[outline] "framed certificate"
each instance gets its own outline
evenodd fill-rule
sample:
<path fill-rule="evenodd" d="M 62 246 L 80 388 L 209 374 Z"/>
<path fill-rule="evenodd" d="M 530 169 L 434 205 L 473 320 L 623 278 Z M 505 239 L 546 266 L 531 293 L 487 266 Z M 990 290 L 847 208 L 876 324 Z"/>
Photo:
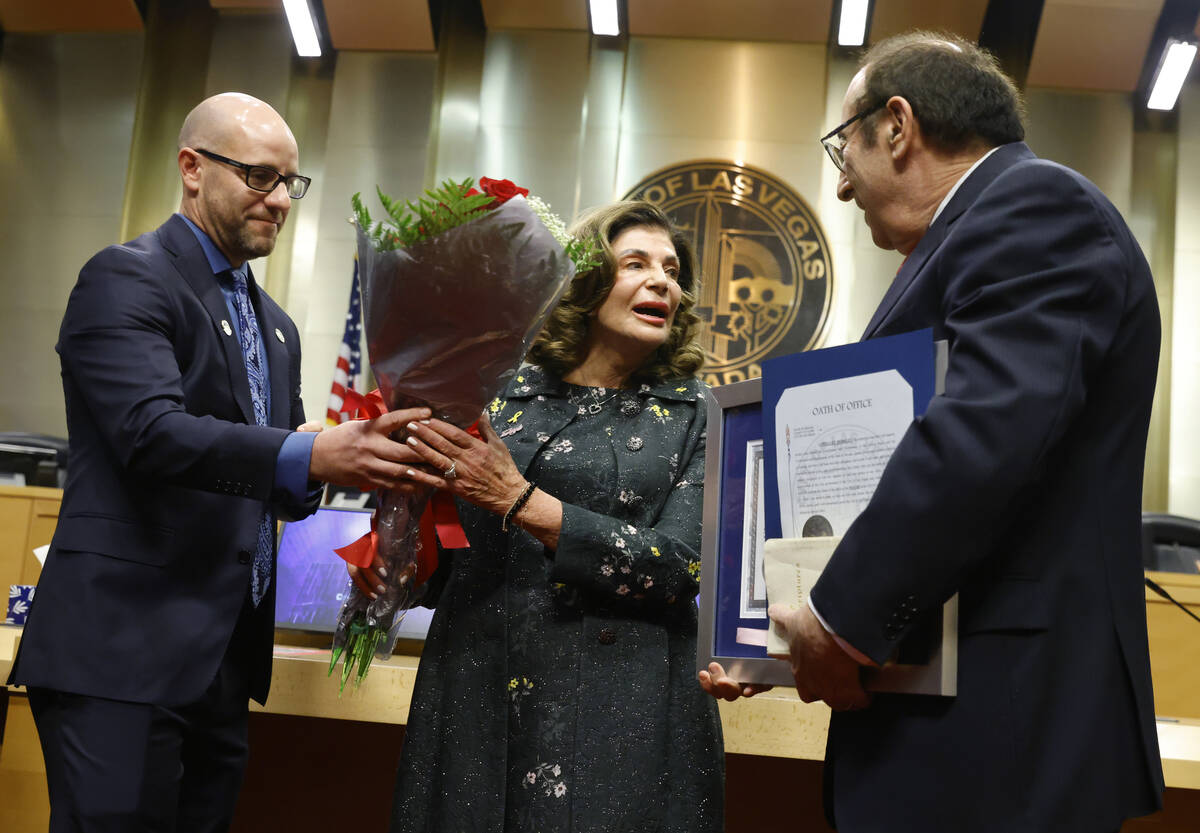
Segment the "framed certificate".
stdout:
<path fill-rule="evenodd" d="M 712 389 L 709 406 L 697 667 L 719 661 L 733 678 L 746 683 L 793 685 L 789 663 L 767 656 L 767 600 L 763 566 L 768 529 L 773 540 L 842 535 L 869 499 L 890 452 L 913 419 L 941 389 L 946 367 L 946 346 L 927 330 L 773 360 L 781 372 L 766 382 L 771 404 L 764 406 L 764 381 L 758 378 Z M 870 690 L 953 696 L 957 688 L 957 600 L 954 596 L 942 609 L 923 612 L 883 669 L 866 673 L 864 683 Z M 805 420 L 785 422 L 779 402 L 799 401 Z M 781 504 L 785 490 L 792 510 L 781 530 Z M 838 407 L 818 404 L 826 401 L 856 404 L 853 417 Z M 827 425 L 811 418 L 833 414 Z M 864 461 L 877 464 L 872 472 Z"/>
<path fill-rule="evenodd" d="M 765 538 L 763 489 L 765 484 L 761 378 L 713 388 L 709 400 L 698 648 L 698 669 L 705 669 L 712 660 L 721 663 L 731 676 L 741 681 L 790 686 L 794 682 L 787 662 L 766 656 L 766 640 L 769 621 L 766 615 L 767 600 L 762 565 Z"/>

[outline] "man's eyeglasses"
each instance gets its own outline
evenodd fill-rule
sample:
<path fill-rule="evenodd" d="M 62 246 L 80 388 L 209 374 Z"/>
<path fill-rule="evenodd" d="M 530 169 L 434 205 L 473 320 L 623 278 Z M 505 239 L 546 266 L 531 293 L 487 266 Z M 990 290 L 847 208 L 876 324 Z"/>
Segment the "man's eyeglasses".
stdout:
<path fill-rule="evenodd" d="M 210 159 L 241 169 L 244 174 L 246 185 L 257 192 L 272 193 L 280 182 L 284 182 L 287 195 L 293 199 L 299 199 L 304 196 L 311 182 L 309 177 L 298 175 L 284 175 L 269 167 L 243 163 L 203 149 L 194 149 L 200 154 Z"/>
<path fill-rule="evenodd" d="M 820 142 L 839 171 L 843 171 L 844 159 L 843 153 L 847 140 L 841 133 L 851 125 L 871 114 L 882 107 L 882 103 L 868 107 L 862 110 L 821 138 Z"/>

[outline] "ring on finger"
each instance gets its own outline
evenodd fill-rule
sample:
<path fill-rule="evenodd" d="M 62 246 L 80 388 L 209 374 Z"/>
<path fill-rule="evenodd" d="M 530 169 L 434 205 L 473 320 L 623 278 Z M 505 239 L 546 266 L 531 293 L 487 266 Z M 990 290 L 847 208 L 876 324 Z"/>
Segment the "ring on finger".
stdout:
<path fill-rule="evenodd" d="M 444 480 L 452 480 L 456 479 L 456 461 L 451 461 L 449 468 L 444 471 L 442 475 Z"/>

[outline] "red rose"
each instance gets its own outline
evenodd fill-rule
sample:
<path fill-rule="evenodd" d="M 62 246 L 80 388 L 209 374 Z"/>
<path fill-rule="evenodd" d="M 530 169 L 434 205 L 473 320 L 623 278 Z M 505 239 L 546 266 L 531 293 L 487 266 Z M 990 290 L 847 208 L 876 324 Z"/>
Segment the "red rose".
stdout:
<path fill-rule="evenodd" d="M 518 186 L 510 180 L 504 179 L 499 180 L 481 177 L 479 181 L 479 186 L 485 194 L 494 197 L 493 203 L 486 207 L 490 210 L 495 208 L 517 195 L 528 196 L 530 190 Z"/>

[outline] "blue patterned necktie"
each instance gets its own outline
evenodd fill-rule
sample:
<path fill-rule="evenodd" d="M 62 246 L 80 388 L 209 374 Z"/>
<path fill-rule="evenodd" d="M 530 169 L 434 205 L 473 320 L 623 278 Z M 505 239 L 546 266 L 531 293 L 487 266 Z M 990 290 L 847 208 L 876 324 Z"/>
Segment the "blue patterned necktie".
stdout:
<path fill-rule="evenodd" d="M 238 317 L 240 344 L 247 373 L 256 425 L 264 426 L 268 424 L 267 411 L 266 366 L 258 324 L 249 297 L 245 269 L 233 270 L 234 288 L 234 299 Z M 273 541 L 271 513 L 268 509 L 260 520 L 257 545 L 252 572 L 252 598 L 254 606 L 258 606 L 266 592 L 271 579 Z"/>

